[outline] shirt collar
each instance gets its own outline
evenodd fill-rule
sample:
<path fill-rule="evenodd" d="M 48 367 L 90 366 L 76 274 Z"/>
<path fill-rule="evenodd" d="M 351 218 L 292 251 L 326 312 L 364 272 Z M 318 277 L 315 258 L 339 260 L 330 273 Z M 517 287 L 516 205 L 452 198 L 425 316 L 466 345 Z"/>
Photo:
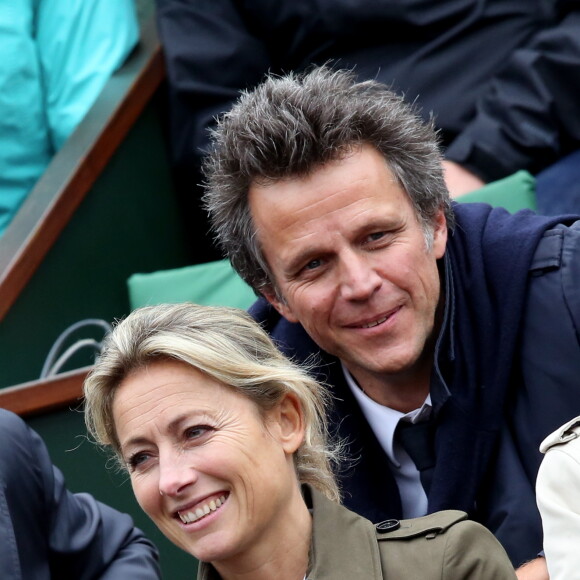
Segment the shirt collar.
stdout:
<path fill-rule="evenodd" d="M 361 388 L 343 363 L 341 362 L 342 368 L 346 382 L 358 403 L 372 430 L 392 463 L 399 466 L 394 449 L 394 432 L 400 420 L 416 423 L 427 420 L 431 414 L 432 407 L 431 394 L 427 395 L 426 399 L 420 407 L 408 413 L 404 413 L 378 403 L 368 396 Z"/>
<path fill-rule="evenodd" d="M 453 274 L 451 262 L 446 252 L 442 263 L 443 275 L 443 287 L 444 307 L 442 323 L 436 341 L 434 351 L 434 365 L 431 378 L 430 393 L 423 406 L 412 413 L 421 413 L 420 419 L 410 420 L 414 422 L 424 419 L 429 416 L 431 407 L 435 415 L 451 395 L 443 372 L 442 367 L 449 367 L 455 359 L 455 295 L 453 285 Z M 381 406 L 364 393 L 341 360 L 341 364 L 346 381 L 362 409 L 372 409 L 373 405 Z M 390 410 L 399 415 L 394 421 L 393 432 L 400 418 L 403 414 L 396 411 Z M 427 402 L 429 407 L 429 414 L 425 415 L 424 407 Z M 389 451 L 385 450 L 390 456 Z"/>

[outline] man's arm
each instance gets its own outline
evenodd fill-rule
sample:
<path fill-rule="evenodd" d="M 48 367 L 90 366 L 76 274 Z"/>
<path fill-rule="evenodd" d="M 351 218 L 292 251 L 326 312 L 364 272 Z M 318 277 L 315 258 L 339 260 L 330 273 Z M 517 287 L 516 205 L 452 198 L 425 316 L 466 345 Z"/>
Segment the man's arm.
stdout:
<path fill-rule="evenodd" d="M 456 199 L 468 193 L 484 186 L 485 182 L 477 176 L 466 169 L 451 161 L 445 160 L 443 164 L 445 180 L 448 189 L 452 198 Z"/>
<path fill-rule="evenodd" d="M 35 570 L 50 568 L 51 576 L 57 578 L 75 578 L 81 580 L 110 580 L 122 578 L 153 580 L 160 578 L 157 550 L 134 525 L 130 517 L 98 502 L 88 494 L 73 494 L 66 488 L 62 474 L 52 463 L 42 439 L 17 416 L 4 410 L 0 410 L 0 438 L 4 444 L 0 447 L 0 472 L 5 500 L 10 514 L 10 520 L 6 525 L 12 524 L 17 553 L 12 556 L 18 558 L 25 578 Z"/>
<path fill-rule="evenodd" d="M 517 50 L 498 76 L 491 80 L 488 88 L 478 101 L 475 118 L 448 147 L 446 157 L 487 181 L 494 181 L 523 168 L 534 173 L 550 164 L 566 152 L 565 142 L 569 151 L 580 147 L 580 101 L 577 97 L 580 92 L 580 77 L 577 73 L 580 61 L 580 2 L 566 2 L 566 13 L 555 17 L 561 20 L 536 35 L 525 48 Z"/>

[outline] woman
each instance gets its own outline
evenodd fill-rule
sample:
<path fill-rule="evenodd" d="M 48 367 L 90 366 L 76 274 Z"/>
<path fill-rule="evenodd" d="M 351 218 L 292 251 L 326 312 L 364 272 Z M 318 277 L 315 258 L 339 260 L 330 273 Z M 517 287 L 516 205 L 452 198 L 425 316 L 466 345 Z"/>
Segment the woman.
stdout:
<path fill-rule="evenodd" d="M 466 520 L 462 512 L 448 512 L 402 522 L 390 521 L 378 527 L 338 505 L 339 493 L 330 468 L 338 453 L 327 446 L 325 418 L 326 392 L 302 370 L 283 357 L 260 327 L 242 310 L 181 304 L 149 307 L 135 311 L 115 328 L 85 385 L 87 426 L 98 442 L 111 447 L 128 470 L 138 503 L 170 540 L 201 561 L 197 579 L 239 578 L 291 580 L 411 578 L 516 578 L 506 554 L 487 529 Z"/>

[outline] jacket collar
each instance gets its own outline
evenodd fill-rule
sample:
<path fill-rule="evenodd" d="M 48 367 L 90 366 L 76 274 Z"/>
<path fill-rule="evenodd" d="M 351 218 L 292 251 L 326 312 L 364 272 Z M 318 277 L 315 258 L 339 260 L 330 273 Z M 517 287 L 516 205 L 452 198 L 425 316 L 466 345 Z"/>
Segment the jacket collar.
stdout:
<path fill-rule="evenodd" d="M 313 533 L 310 552 L 310 563 L 307 580 L 347 580 L 360 577 L 361 565 L 365 570 L 365 578 L 382 578 L 380 556 L 374 526 L 368 521 L 327 498 L 307 484 L 302 484 L 302 492 L 306 503 L 311 511 L 313 519 Z M 200 562 L 197 580 L 219 580 L 219 576 L 211 564 Z"/>
<path fill-rule="evenodd" d="M 320 493 L 305 484 L 303 490 L 305 501 L 312 510 L 313 518 L 313 536 L 311 546 L 309 580 L 333 580 L 350 579 L 360 577 L 361 563 L 368 572 L 364 577 L 373 578 L 381 578 L 381 564 L 374 526 L 366 519 L 329 500 Z"/>

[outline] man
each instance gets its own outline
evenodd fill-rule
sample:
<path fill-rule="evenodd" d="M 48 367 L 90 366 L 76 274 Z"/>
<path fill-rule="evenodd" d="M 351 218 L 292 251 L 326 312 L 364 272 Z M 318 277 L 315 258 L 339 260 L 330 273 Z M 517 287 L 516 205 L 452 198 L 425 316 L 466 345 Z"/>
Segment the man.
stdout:
<path fill-rule="evenodd" d="M 207 127 L 214 127 L 214 117 L 230 109 L 240 90 L 255 87 L 266 73 L 302 72 L 312 65 L 333 62 L 339 68 L 353 68 L 359 79 L 377 79 L 417 104 L 426 119 L 433 113 L 445 151 L 448 188 L 454 197 L 525 168 L 537 176 L 537 201 L 540 212 L 551 215 L 580 209 L 580 75 L 576 74 L 580 63 L 580 1 L 553 0 L 440 0 L 436 2 L 377 0 L 254 0 L 250 3 L 236 0 L 156 0 L 158 26 L 164 49 L 169 89 L 172 151 L 178 188 L 194 209 L 187 216 L 199 226 L 191 228 L 195 250 L 207 260 L 214 252 L 205 233 L 205 217 L 198 208 L 199 163 L 208 146 Z"/>
<path fill-rule="evenodd" d="M 333 72 L 323 67 L 302 76 L 271 77 L 251 93 L 246 93 L 218 125 L 206 167 L 206 202 L 217 238 L 239 274 L 264 298 L 251 309 L 288 355 L 304 361 L 318 355 L 318 376 L 332 385 L 336 399 L 332 420 L 357 460 L 342 475 L 345 504 L 374 521 L 421 514 L 446 508 L 463 509 L 490 528 L 502 542 L 515 565 L 533 558 L 542 548 L 541 525 L 534 498 L 534 479 L 540 460 L 538 442 L 580 404 L 577 388 L 580 359 L 576 331 L 580 310 L 578 293 L 580 224 L 525 212 L 515 215 L 480 204 L 452 205 L 444 182 L 440 155 L 432 128 L 423 124 L 403 100 L 373 80 L 358 84 L 348 72 Z M 542 558 L 519 571 L 523 574 L 546 571 Z"/>
<path fill-rule="evenodd" d="M 3 409 L 0 413 L 0 516 L 0 578 L 8 580 L 47 580 L 51 579 L 100 580 L 152 580 L 160 578 L 157 550 L 134 525 L 130 517 L 96 501 L 87 494 L 73 494 L 65 488 L 62 473 L 52 465 L 46 448 L 40 437 L 17 416 Z"/>

